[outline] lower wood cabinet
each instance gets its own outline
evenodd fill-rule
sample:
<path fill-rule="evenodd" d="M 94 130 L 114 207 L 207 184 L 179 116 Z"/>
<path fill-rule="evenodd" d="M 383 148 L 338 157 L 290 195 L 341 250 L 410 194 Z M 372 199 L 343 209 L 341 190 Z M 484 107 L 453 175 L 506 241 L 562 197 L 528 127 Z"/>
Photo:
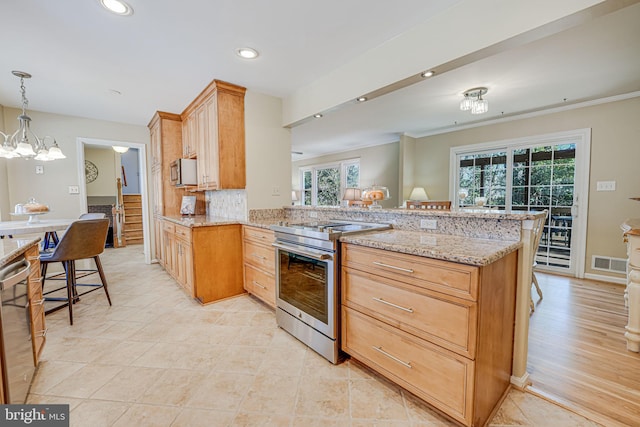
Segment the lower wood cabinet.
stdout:
<path fill-rule="evenodd" d="M 275 250 L 271 245 L 274 240 L 274 235 L 272 231 L 250 226 L 243 226 L 243 259 L 244 287 L 246 291 L 257 297 L 275 309 Z"/>
<path fill-rule="evenodd" d="M 46 341 L 45 313 L 44 306 L 44 298 L 42 292 L 42 281 L 40 269 L 39 252 L 39 245 L 35 245 L 25 252 L 25 256 L 31 265 L 31 271 L 27 279 L 28 285 L 29 310 L 31 321 L 31 328 L 32 344 L 34 363 L 37 366 Z"/>
<path fill-rule="evenodd" d="M 244 293 L 243 285 L 242 262 L 241 226 L 236 224 L 230 225 L 217 225 L 197 227 L 187 227 L 165 219 L 163 223 L 163 231 L 164 265 L 167 272 L 193 297 L 197 299 L 202 303 L 208 303 Z"/>
<path fill-rule="evenodd" d="M 467 426 L 484 425 L 508 389 L 510 383 L 514 328 L 517 254 L 512 253 L 487 266 L 477 267 L 349 244 L 344 244 L 342 249 L 341 292 L 341 343 L 343 351 L 405 388 L 453 419 Z"/>

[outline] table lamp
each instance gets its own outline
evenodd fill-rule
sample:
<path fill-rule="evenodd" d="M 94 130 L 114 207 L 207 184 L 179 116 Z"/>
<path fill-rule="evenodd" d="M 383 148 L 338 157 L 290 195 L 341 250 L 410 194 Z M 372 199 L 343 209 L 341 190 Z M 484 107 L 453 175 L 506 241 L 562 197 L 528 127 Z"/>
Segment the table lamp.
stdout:
<path fill-rule="evenodd" d="M 357 201 L 361 200 L 362 190 L 358 188 L 346 188 L 343 195 L 342 200 L 345 201 L 345 205 L 347 206 L 351 206 L 353 201 Z"/>
<path fill-rule="evenodd" d="M 422 187 L 414 187 L 411 192 L 409 198 L 409 200 L 414 201 L 428 201 L 429 199 L 427 194 L 424 188 Z"/>

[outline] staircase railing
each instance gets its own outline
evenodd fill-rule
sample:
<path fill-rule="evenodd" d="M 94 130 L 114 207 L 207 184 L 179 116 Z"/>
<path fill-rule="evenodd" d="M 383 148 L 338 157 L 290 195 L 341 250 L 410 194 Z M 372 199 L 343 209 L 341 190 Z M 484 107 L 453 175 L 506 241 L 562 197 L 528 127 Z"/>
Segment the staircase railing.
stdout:
<path fill-rule="evenodd" d="M 117 178 L 117 195 L 116 204 L 112 206 L 114 237 L 114 248 L 122 247 L 126 247 L 126 239 L 124 231 L 124 225 L 126 221 L 122 190 L 122 183 L 120 178 Z"/>

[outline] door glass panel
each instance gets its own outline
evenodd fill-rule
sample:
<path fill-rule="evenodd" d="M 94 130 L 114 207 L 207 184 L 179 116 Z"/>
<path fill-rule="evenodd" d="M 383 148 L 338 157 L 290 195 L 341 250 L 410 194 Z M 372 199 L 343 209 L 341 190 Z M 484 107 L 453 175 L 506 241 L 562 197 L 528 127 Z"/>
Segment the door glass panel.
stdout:
<path fill-rule="evenodd" d="M 317 189 L 317 206 L 336 206 L 340 204 L 340 169 L 337 167 L 332 167 L 330 168 L 318 169 L 316 173 Z"/>
<path fill-rule="evenodd" d="M 467 189 L 468 197 L 462 201 L 458 201 L 459 205 L 473 205 L 476 197 L 482 196 L 487 197 L 487 206 L 524 211 L 541 211 L 545 210 L 549 212 L 536 258 L 537 264 L 563 270 L 571 270 L 571 247 L 573 220 L 571 208 L 574 202 L 575 164 L 576 144 L 546 145 L 527 147 L 522 146 L 493 152 L 466 153 L 458 156 L 459 174 L 458 189 Z M 512 162 L 506 162 L 509 157 Z"/>

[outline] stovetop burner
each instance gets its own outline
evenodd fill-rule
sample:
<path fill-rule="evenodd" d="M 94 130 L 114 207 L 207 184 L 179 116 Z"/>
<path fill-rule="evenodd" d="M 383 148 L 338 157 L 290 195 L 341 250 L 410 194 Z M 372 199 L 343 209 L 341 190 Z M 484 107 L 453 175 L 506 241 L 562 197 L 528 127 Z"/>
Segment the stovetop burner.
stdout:
<path fill-rule="evenodd" d="M 325 240 L 334 240 L 341 235 L 367 231 L 390 229 L 390 225 L 384 224 L 370 223 L 351 221 L 330 220 L 328 221 L 315 221 L 299 223 L 293 223 L 281 222 L 270 227 L 274 231 Z"/>

